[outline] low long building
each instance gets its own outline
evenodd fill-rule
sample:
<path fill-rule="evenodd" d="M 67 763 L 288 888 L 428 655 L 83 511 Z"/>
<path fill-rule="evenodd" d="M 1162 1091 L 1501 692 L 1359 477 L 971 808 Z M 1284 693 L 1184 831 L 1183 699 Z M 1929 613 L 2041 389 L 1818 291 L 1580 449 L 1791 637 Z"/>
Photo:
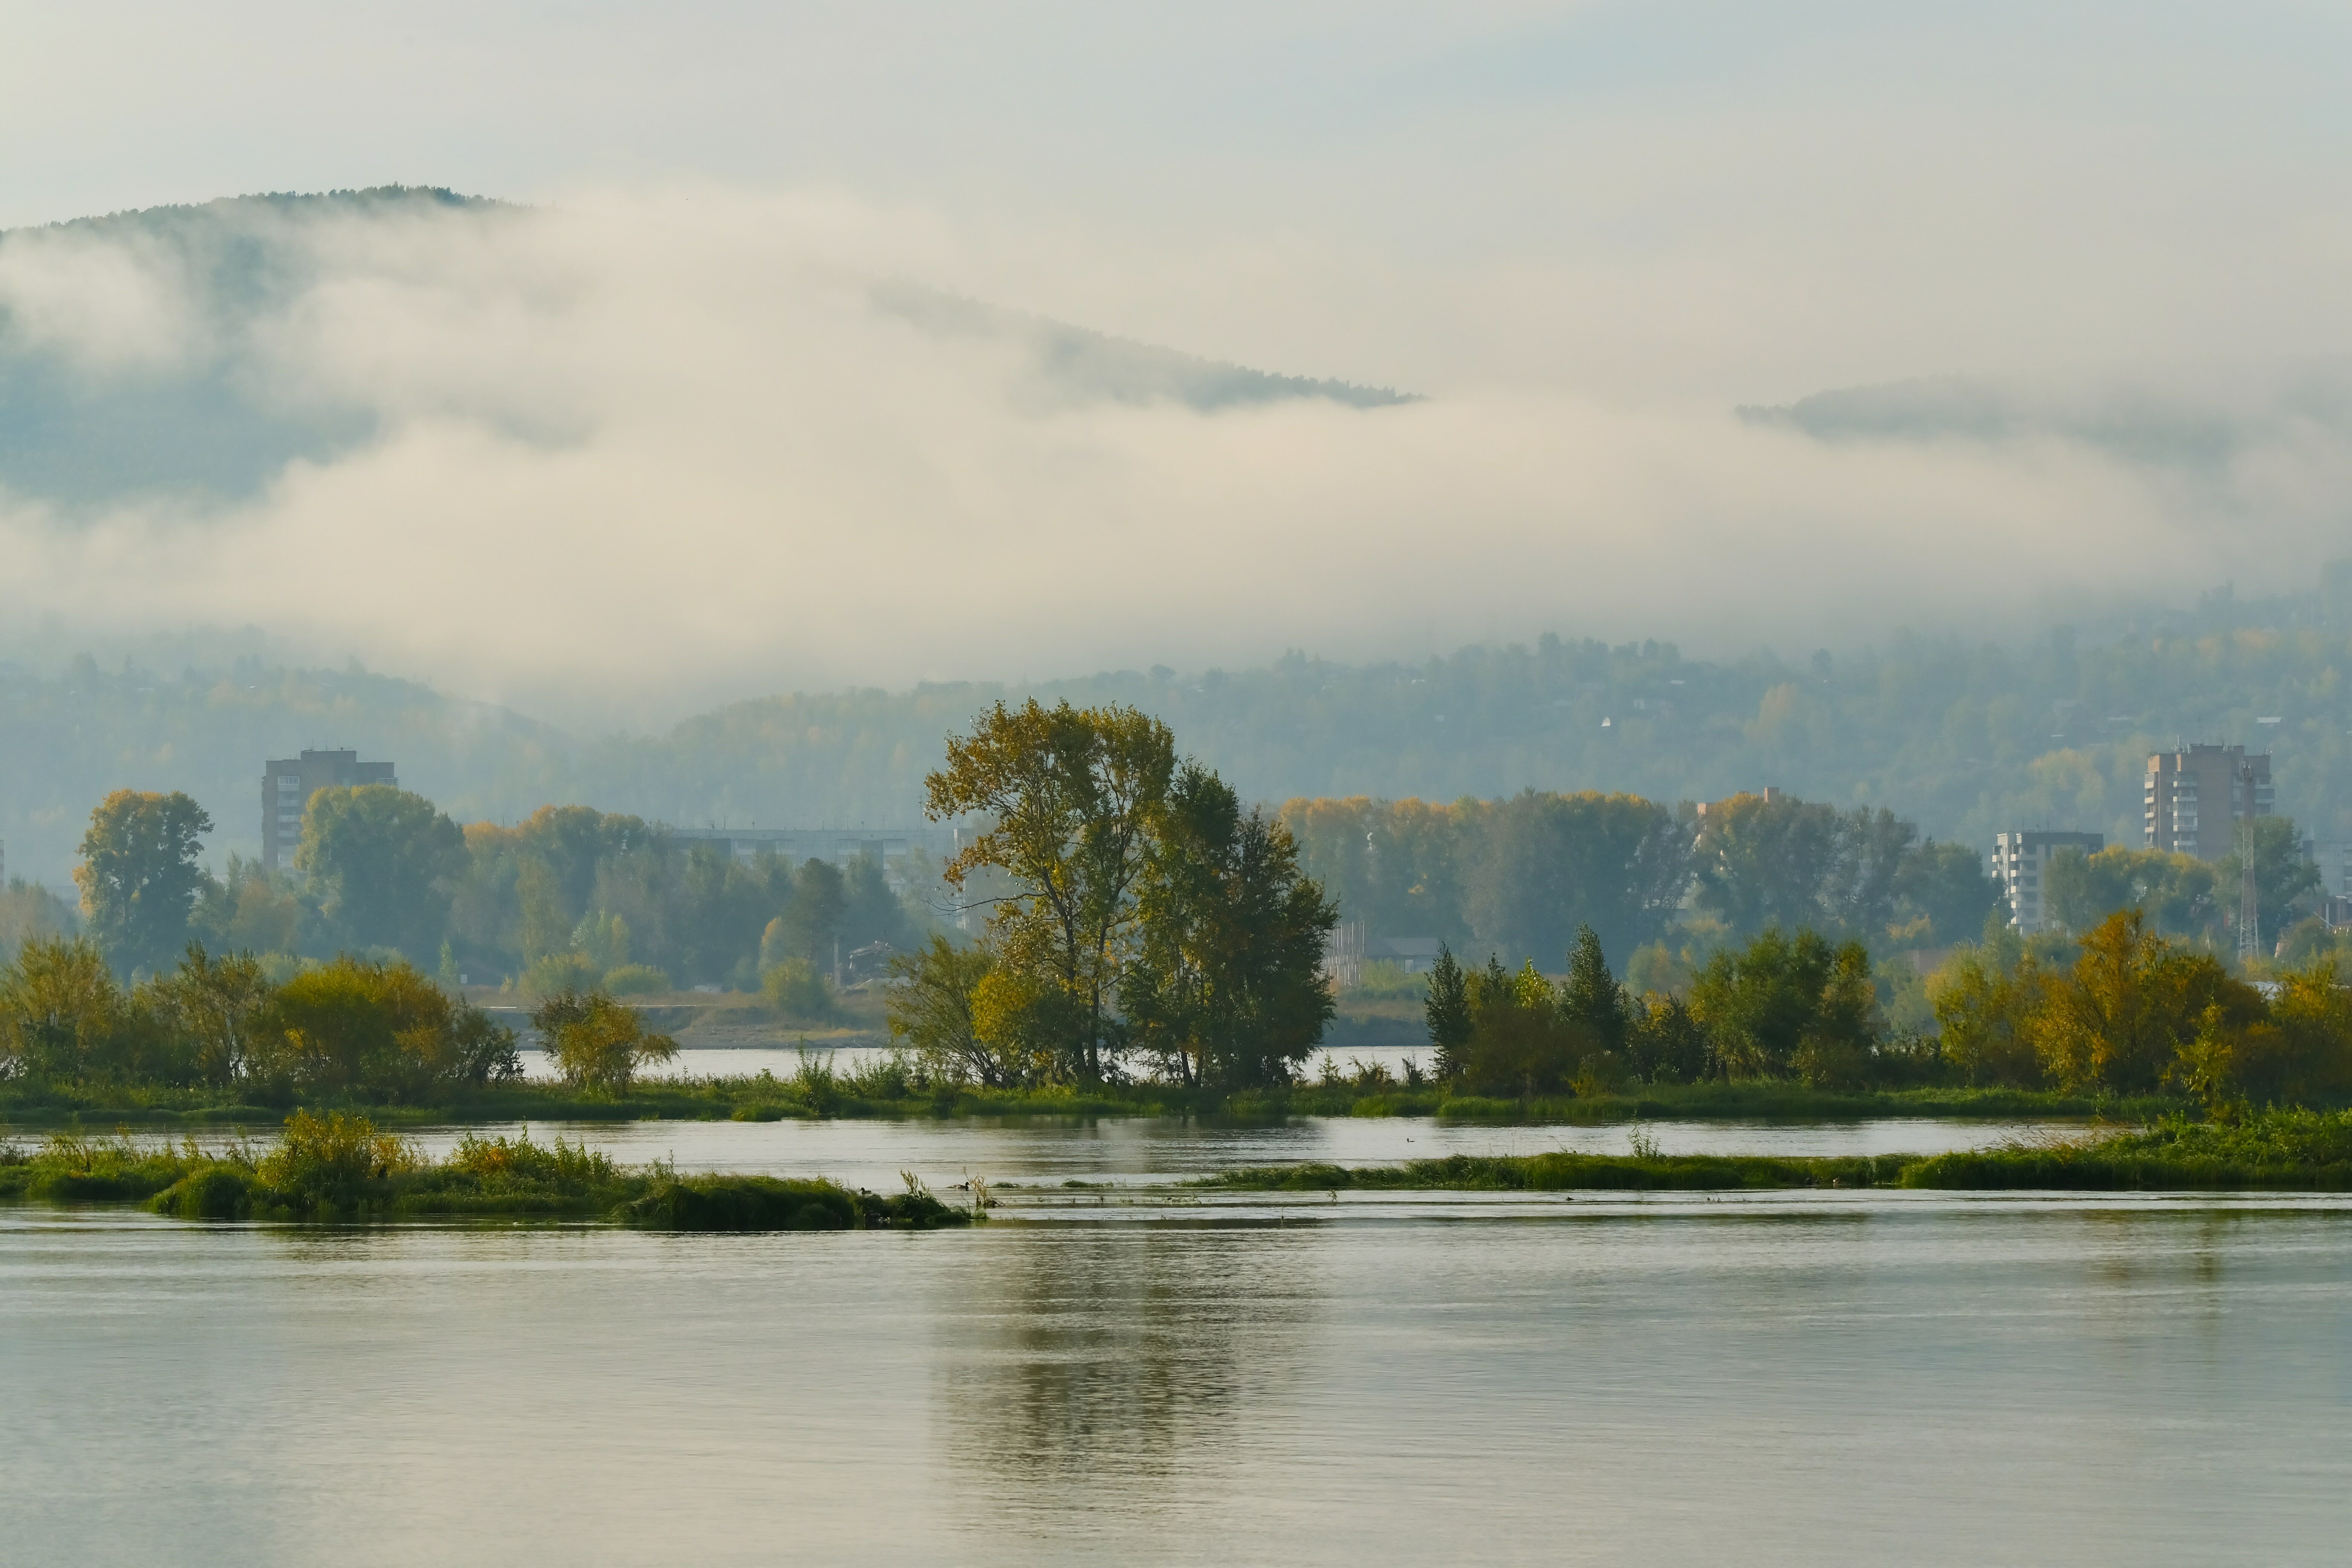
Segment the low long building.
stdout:
<path fill-rule="evenodd" d="M 677 839 L 723 845 L 731 858 L 747 866 L 766 854 L 797 864 L 818 858 L 843 867 L 866 855 L 873 855 L 894 875 L 910 854 L 919 853 L 935 863 L 943 863 L 961 850 L 971 830 L 951 826 L 925 825 L 912 827 L 845 828 L 670 827 L 667 830 Z"/>

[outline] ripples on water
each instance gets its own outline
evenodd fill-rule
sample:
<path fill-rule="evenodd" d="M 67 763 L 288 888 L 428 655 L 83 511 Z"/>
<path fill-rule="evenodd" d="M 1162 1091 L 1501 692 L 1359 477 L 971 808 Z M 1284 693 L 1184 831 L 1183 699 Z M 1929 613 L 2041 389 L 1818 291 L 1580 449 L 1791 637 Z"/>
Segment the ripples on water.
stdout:
<path fill-rule="evenodd" d="M 48 1563 L 2336 1563 L 2351 1510 L 2351 1209 L 2336 1200 L 2026 1199 L 1906 1194 L 1724 1195 L 1243 1194 L 1163 1205 L 1165 1194 L 1035 1186 L 1003 1223 L 963 1234 L 673 1237 L 580 1226 L 440 1226 L 359 1231 L 191 1226 L 118 1213 L 0 1209 L 0 1394 L 19 1442 L 0 1475 L 0 1561 Z M 973 1158 L 996 1173 L 1171 1174 L 1249 1158 L 1323 1157 L 1454 1131 L 1395 1122 L 1219 1131 L 1112 1121 L 1088 1128 L 899 1124 L 648 1124 L 598 1131 L 625 1155 L 672 1140 L 684 1164 L 947 1174 Z M 1762 1134 L 1853 1148 L 1920 1125 L 1687 1131 L 1752 1151 Z M 1623 1129 L 1462 1130 L 1464 1143 L 1616 1138 Z"/>

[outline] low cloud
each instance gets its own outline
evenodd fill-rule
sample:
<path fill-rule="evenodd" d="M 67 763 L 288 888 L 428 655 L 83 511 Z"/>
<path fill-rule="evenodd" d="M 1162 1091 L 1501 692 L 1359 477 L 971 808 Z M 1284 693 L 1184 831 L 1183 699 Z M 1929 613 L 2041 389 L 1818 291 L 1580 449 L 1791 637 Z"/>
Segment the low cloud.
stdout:
<path fill-rule="evenodd" d="M 1853 644 L 1902 624 L 2008 631 L 2070 601 L 2290 582 L 2338 541 L 2351 439 L 2327 398 L 2273 391 L 2313 371 L 2170 376 L 2150 399 L 2045 397 L 1863 396 L 1743 416 L 1736 395 L 1484 382 L 1471 366 L 1447 384 L 1387 387 L 1374 353 L 1348 364 L 1216 363 L 1174 352 L 1227 341 L 1214 321 L 1163 350 L 997 311 L 988 289 L 1009 277 L 1003 238 L 835 196 L 777 197 L 698 188 L 522 209 L 409 202 L 216 207 L 205 232 L 103 226 L 0 239 L 0 374 L 58 388 L 75 426 L 19 464 L 0 427 L 0 613 L 115 634 L 253 623 L 332 654 L 580 720 L 641 718 L 717 698 L 788 688 L 1255 661 L 1295 646 L 1344 657 L 1414 656 L 1465 640 L 1562 634 L 1677 639 L 1692 650 Z M 144 417 L 188 440 L 187 461 L 109 468 L 101 432 Z M 1328 257 L 1291 272 L 1263 258 L 1265 294 L 1312 296 Z M 1063 250 L 1024 306 L 1087 260 Z M 88 437 L 90 460 L 68 474 L 53 456 Z"/>

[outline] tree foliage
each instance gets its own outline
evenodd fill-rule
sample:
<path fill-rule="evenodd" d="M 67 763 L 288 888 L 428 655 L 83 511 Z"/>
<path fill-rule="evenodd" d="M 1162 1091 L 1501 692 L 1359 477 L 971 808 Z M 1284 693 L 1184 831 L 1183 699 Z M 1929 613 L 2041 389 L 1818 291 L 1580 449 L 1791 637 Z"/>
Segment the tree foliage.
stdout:
<path fill-rule="evenodd" d="M 1181 1083 L 1238 1086 L 1286 1083 L 1308 1055 L 1337 1009 L 1320 968 L 1327 938 L 1338 917 L 1319 887 L 1302 873 L 1288 830 L 1258 811 L 1244 812 L 1232 788 L 1205 770 L 1187 763 L 1174 776 L 1139 882 L 1139 944 L 1121 975 L 1120 1005 L 1131 1043 Z"/>
<path fill-rule="evenodd" d="M 445 935 L 456 885 L 467 865 L 464 836 L 455 824 L 423 796 L 384 784 L 315 790 L 306 807 L 295 866 L 308 876 L 323 914 L 345 944 L 357 949 L 383 948 L 422 959 L 436 952 Z"/>
<path fill-rule="evenodd" d="M 209 816 L 188 795 L 116 790 L 95 808 L 80 847 L 81 863 L 74 871 L 89 933 L 119 971 L 154 970 L 171 962 L 188 939 L 190 914 L 205 879 L 197 858 L 203 836 L 212 828 Z"/>
<path fill-rule="evenodd" d="M 548 998 L 530 1015 L 530 1022 L 551 1062 L 567 1083 L 590 1092 L 614 1094 L 625 1093 L 637 1071 L 646 1064 L 674 1059 L 678 1047 L 671 1037 L 646 1030 L 638 1011 L 600 992 L 572 992 Z"/>
<path fill-rule="evenodd" d="M 1069 1075 L 1090 1081 L 1101 1079 L 1107 1047 L 1117 1049 L 1110 1027 L 1120 959 L 1137 913 L 1136 890 L 1175 769 L 1172 738 L 1166 726 L 1131 709 L 1045 708 L 1034 700 L 1014 710 L 999 703 L 979 720 L 970 735 L 949 739 L 945 766 L 926 777 L 927 811 L 939 820 L 977 814 L 989 824 L 945 870 L 950 883 L 960 888 L 982 867 L 995 867 L 1016 879 L 1020 893 L 1000 903 L 990 918 L 991 933 L 1006 964 L 1066 994 L 1066 1002 L 1024 1007 L 1027 1027 L 1069 1026 L 1069 1037 L 1051 1044 Z"/>

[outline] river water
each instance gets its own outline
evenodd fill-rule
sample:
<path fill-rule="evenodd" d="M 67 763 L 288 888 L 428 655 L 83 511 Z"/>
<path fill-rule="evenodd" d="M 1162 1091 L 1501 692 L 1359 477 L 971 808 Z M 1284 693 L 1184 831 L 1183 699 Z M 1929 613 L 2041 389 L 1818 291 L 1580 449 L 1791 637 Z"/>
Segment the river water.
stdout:
<path fill-rule="evenodd" d="M 334 1230 L 190 1225 L 119 1212 L 0 1208 L 0 1397 L 16 1445 L 0 1475 L 0 1561 L 11 1563 L 2340 1563 L 2352 1518 L 2352 1205 L 2339 1200 L 1989 1197 L 1877 1193 L 1651 1197 L 1352 1194 L 1212 1197 L 1136 1183 L 1228 1160 L 1234 1147 L 1166 1122 L 1081 1125 L 654 1124 L 596 1131 L 620 1152 L 677 1139 L 680 1163 L 863 1173 L 981 1168 L 1015 1185 L 997 1224 L 961 1233 L 677 1237 L 570 1226 L 461 1226 Z M 1399 1121 L 1256 1130 L 1254 1158 L 1322 1157 L 1354 1140 L 1624 1140 L 1623 1129 L 1448 1130 Z M 1869 1128 L 1657 1130 L 1676 1137 L 1861 1149 L 1895 1134 Z"/>

